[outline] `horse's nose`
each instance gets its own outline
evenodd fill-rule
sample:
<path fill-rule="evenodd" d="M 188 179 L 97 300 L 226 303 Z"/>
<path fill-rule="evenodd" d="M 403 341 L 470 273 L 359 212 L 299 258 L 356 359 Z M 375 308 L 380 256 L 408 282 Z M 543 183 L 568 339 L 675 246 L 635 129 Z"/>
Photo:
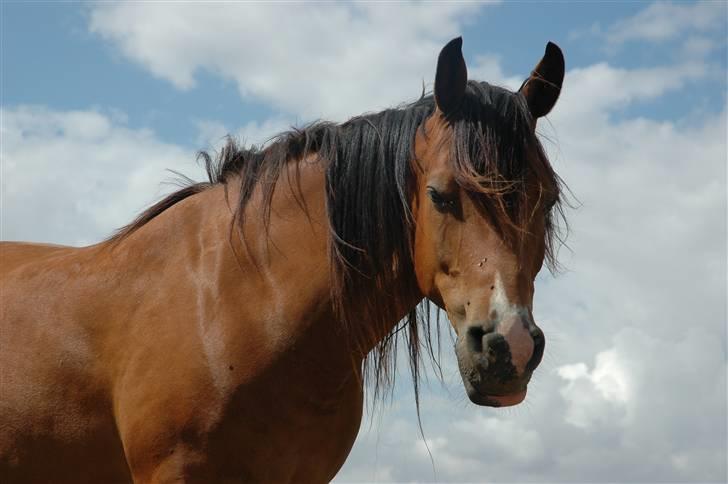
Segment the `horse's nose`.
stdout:
<path fill-rule="evenodd" d="M 544 345 L 544 337 L 543 332 L 526 318 L 519 314 L 505 316 L 498 322 L 478 323 L 469 326 L 466 333 L 467 347 L 477 358 L 484 370 L 508 369 L 512 372 L 521 374 L 532 371 L 539 363 L 543 355 Z"/>
<path fill-rule="evenodd" d="M 511 358 L 509 346 L 503 335 L 496 332 L 494 325 L 475 325 L 469 327 L 467 332 L 468 348 L 479 357 L 480 362 L 483 366 L 490 367 L 497 364 L 510 363 Z"/>

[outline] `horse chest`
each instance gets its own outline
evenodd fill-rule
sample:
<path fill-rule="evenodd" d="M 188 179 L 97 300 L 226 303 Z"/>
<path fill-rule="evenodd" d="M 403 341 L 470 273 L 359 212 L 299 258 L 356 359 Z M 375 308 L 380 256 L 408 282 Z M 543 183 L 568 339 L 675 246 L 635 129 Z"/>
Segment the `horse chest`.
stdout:
<path fill-rule="evenodd" d="M 320 361 L 311 362 L 312 356 L 288 351 L 286 355 L 263 367 L 251 369 L 253 360 L 233 360 L 226 355 L 190 357 L 195 351 L 188 351 L 173 364 L 179 372 L 174 389 L 166 388 L 162 399 L 159 389 L 138 395 L 128 406 L 134 411 L 122 425 L 127 445 L 127 457 L 135 475 L 161 481 L 183 475 L 202 482 L 250 481 L 261 482 L 323 482 L 332 479 L 343 464 L 357 435 L 362 416 L 362 387 L 353 374 L 340 371 L 329 373 Z M 228 377 L 223 379 L 207 369 L 209 365 L 217 367 L 223 364 Z M 148 361 L 142 367 L 147 372 L 152 363 Z M 172 355 L 164 359 L 168 366 Z"/>
<path fill-rule="evenodd" d="M 172 442 L 161 452 L 144 451 L 146 455 L 165 455 L 164 459 L 153 464 L 155 479 L 163 480 L 182 474 L 190 478 L 210 482 L 244 481 L 263 482 L 327 482 L 333 478 L 343 464 L 357 435 L 362 415 L 362 392 L 355 384 L 349 385 L 334 398 L 320 398 L 312 393 L 306 394 L 303 388 L 287 388 L 285 384 L 272 385 L 268 381 L 238 388 L 221 407 L 218 402 L 210 402 L 210 406 L 221 409 L 207 430 L 187 431 L 180 429 L 173 433 L 185 437 Z M 196 416 L 190 420 L 203 421 L 202 417 Z"/>
<path fill-rule="evenodd" d="M 244 453 L 250 474 L 264 481 L 322 482 L 331 480 L 344 462 L 356 437 L 361 419 L 361 395 L 353 392 L 336 401 L 317 401 L 313 398 L 302 398 L 285 402 L 283 397 L 279 404 L 273 406 L 274 412 L 267 412 L 260 408 L 254 422 L 248 418 L 246 428 L 239 433 L 240 446 L 247 449 Z"/>
<path fill-rule="evenodd" d="M 228 426 L 232 429 L 239 428 L 238 440 L 248 450 L 243 454 L 250 458 L 249 462 L 263 480 L 326 481 L 332 479 L 345 460 L 357 435 L 362 415 L 362 389 L 356 378 L 352 376 L 342 379 L 335 385 L 321 383 L 315 374 L 307 372 L 300 376 L 292 372 L 289 380 L 280 374 L 244 389 L 238 397 L 231 400 Z"/>

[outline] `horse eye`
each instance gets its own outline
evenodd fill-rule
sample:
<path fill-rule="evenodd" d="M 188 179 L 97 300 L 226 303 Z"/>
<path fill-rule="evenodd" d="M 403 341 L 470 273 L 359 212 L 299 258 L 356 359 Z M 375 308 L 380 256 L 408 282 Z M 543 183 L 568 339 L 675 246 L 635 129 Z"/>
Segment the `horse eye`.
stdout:
<path fill-rule="evenodd" d="M 432 187 L 428 187 L 428 194 L 436 209 L 441 212 L 448 212 L 453 210 L 455 206 L 456 200 L 452 198 L 445 196 Z"/>

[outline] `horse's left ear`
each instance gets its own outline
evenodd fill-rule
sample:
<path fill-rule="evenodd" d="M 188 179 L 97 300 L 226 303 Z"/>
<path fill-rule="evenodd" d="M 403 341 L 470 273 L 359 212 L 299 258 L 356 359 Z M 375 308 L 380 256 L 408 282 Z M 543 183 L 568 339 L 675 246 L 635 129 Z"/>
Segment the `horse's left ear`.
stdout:
<path fill-rule="evenodd" d="M 555 104 L 560 93 L 565 72 L 565 62 L 561 49 L 554 43 L 548 42 L 544 55 L 529 77 L 524 82 L 519 90 L 525 97 L 534 120 L 549 113 Z"/>
<path fill-rule="evenodd" d="M 435 78 L 434 95 L 437 107 L 441 112 L 447 116 L 457 110 L 460 106 L 463 100 L 467 83 L 467 69 L 462 53 L 462 37 L 457 37 L 446 44 L 441 51 L 438 58 L 437 69 Z"/>

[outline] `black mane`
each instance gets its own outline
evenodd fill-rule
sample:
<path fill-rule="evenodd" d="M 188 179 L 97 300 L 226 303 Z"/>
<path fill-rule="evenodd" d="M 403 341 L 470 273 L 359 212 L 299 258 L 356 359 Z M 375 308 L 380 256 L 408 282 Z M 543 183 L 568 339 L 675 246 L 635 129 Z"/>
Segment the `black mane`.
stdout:
<path fill-rule="evenodd" d="M 413 223 L 409 207 L 415 178 L 413 170 L 415 136 L 436 108 L 433 96 L 429 95 L 409 104 L 375 113 L 355 117 L 341 124 L 318 122 L 280 134 L 263 147 L 242 147 L 230 138 L 216 158 L 202 151 L 198 158 L 204 161 L 209 181 L 190 185 L 170 195 L 145 211 L 133 222 L 115 234 L 111 240 L 123 239 L 177 202 L 217 184 L 226 184 L 236 176 L 240 181 L 239 204 L 234 214 L 239 227 L 244 223 L 244 210 L 257 186 L 261 187 L 264 197 L 264 217 L 270 217 L 270 203 L 276 182 L 287 164 L 314 155 L 326 162 L 326 198 L 330 228 L 330 255 L 332 275 L 332 300 L 345 327 L 368 320 L 372 332 L 391 322 L 396 296 L 409 299 L 412 294 L 390 294 L 396 282 L 416 292 L 412 254 Z M 528 215 L 522 213 L 526 176 L 530 170 L 558 210 L 561 181 L 553 171 L 533 130 L 533 122 L 524 96 L 486 83 L 469 81 L 461 109 L 447 120 L 454 130 L 450 156 L 457 182 L 465 189 L 478 196 L 495 221 L 518 228 L 525 227 Z M 426 350 L 433 356 L 427 304 L 412 311 L 368 357 L 376 383 L 389 383 L 393 378 L 394 351 L 399 332 L 406 327 L 411 367 L 417 388 L 420 344 L 418 319 L 422 325 Z M 549 215 L 547 221 L 547 262 L 551 268 L 555 263 L 555 240 L 559 240 L 557 228 Z"/>

